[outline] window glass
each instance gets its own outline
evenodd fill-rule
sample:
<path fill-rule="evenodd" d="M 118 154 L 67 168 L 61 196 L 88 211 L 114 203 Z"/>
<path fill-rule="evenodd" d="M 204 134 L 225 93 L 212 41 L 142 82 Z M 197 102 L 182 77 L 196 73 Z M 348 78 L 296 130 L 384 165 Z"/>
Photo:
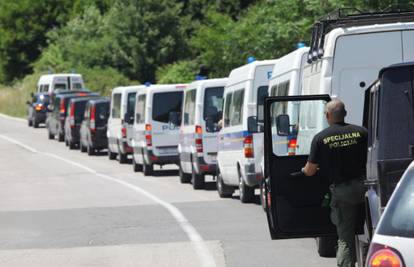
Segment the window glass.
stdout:
<path fill-rule="evenodd" d="M 264 101 L 265 99 L 268 95 L 268 86 L 262 86 L 258 88 L 257 97 L 257 119 L 259 123 L 263 123 L 264 121 Z"/>
<path fill-rule="evenodd" d="M 271 115 L 270 117 L 271 121 L 272 141 L 273 153 L 278 156 L 307 155 L 309 154 L 312 140 L 316 134 L 328 126 L 324 115 L 326 101 L 322 100 L 305 100 L 301 101 L 281 101 L 272 103 L 270 109 Z"/>
<path fill-rule="evenodd" d="M 392 200 L 388 204 L 387 210 L 384 215 L 378 228 L 378 234 L 384 235 L 406 237 L 410 238 L 414 238 L 414 212 L 413 214 L 414 206 L 414 170 L 410 170 L 405 176 L 397 190 L 395 191 Z"/>
<path fill-rule="evenodd" d="M 232 103 L 230 107 L 230 125 L 233 126 L 239 125 L 242 123 L 243 113 L 244 92 L 244 88 L 243 90 L 239 90 L 234 92 L 232 100 Z"/>
<path fill-rule="evenodd" d="M 146 103 L 146 95 L 144 94 L 138 96 L 137 104 L 136 109 L 136 123 L 141 124 L 145 122 Z"/>
<path fill-rule="evenodd" d="M 183 95 L 183 91 L 175 91 L 177 92 L 154 93 L 153 97 L 152 114 L 152 119 L 159 122 L 168 123 L 170 120 L 170 116 L 173 112 L 177 113 L 181 113 L 182 107 Z"/>
<path fill-rule="evenodd" d="M 67 89 L 67 85 L 64 83 L 58 83 L 54 84 L 54 90 L 62 89 L 63 90 Z"/>
<path fill-rule="evenodd" d="M 127 106 L 126 115 L 127 113 L 129 118 L 133 116 L 134 116 L 135 112 L 135 108 L 136 92 L 131 92 L 133 93 L 128 93 L 127 98 Z M 130 122 L 133 123 L 133 122 L 134 121 Z"/>
<path fill-rule="evenodd" d="M 111 114 L 112 112 L 111 117 L 114 118 L 120 118 L 121 100 L 121 95 L 119 92 L 118 94 L 114 94 L 112 99 L 113 101 L 112 109 Z"/>
<path fill-rule="evenodd" d="M 215 132 L 219 130 L 218 123 L 222 118 L 223 114 L 223 95 L 224 87 L 215 87 L 211 88 L 205 88 L 204 103 L 203 119 L 210 122 L 212 127 L 206 127 L 206 132 Z"/>
<path fill-rule="evenodd" d="M 232 94 L 231 92 L 226 94 L 225 102 L 225 106 L 224 123 L 224 127 L 230 126 L 230 108 L 232 100 Z"/>
<path fill-rule="evenodd" d="M 183 117 L 184 121 L 184 125 L 193 125 L 195 122 L 195 112 L 196 94 L 196 89 L 188 91 L 185 94 L 184 114 Z"/>
<path fill-rule="evenodd" d="M 75 102 L 75 113 L 74 111 L 75 117 L 75 123 L 81 123 L 84 118 L 84 114 L 87 101 L 79 101 Z"/>
<path fill-rule="evenodd" d="M 88 120 L 90 117 L 90 111 L 91 107 L 90 103 L 87 103 L 86 107 L 85 108 L 84 116 L 84 120 Z"/>
<path fill-rule="evenodd" d="M 79 90 L 82 89 L 82 84 L 80 83 L 74 83 L 73 86 L 74 91 L 75 90 Z"/>
<path fill-rule="evenodd" d="M 43 92 L 48 92 L 49 90 L 49 85 L 47 84 L 48 85 L 44 85 L 43 88 Z"/>
<path fill-rule="evenodd" d="M 110 107 L 109 103 L 99 103 L 95 104 L 95 115 L 96 125 L 101 126 L 103 126 L 107 124 L 107 122 L 109 115 L 109 111 Z"/>

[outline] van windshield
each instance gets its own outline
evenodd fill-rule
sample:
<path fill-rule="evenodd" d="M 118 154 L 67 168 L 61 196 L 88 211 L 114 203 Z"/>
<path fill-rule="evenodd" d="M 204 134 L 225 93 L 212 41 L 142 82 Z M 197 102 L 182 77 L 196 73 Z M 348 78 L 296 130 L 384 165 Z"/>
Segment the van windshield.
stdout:
<path fill-rule="evenodd" d="M 206 132 L 215 132 L 219 130 L 217 126 L 222 117 L 223 111 L 223 97 L 224 87 L 214 87 L 205 89 L 204 104 L 204 113 L 203 117 L 206 122 L 208 121 L 208 124 L 213 127 L 206 127 Z"/>
<path fill-rule="evenodd" d="M 155 93 L 153 97 L 152 114 L 152 119 L 159 122 L 168 123 L 170 119 L 170 114 L 174 112 L 181 113 L 183 97 L 183 91 L 177 91 L 175 92 Z"/>
<path fill-rule="evenodd" d="M 57 90 L 66 90 L 67 88 L 65 83 L 57 83 L 55 84 L 54 85 L 54 89 Z"/>

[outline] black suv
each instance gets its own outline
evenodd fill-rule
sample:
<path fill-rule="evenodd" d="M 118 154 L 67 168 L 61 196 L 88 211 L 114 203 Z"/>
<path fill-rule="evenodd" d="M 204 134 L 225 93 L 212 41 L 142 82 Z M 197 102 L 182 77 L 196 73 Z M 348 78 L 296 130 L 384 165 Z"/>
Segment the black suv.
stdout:
<path fill-rule="evenodd" d="M 28 110 L 27 108 L 28 115 L 27 116 L 28 126 L 33 126 L 34 128 L 38 128 L 40 123 L 44 123 L 46 122 L 47 114 L 47 107 L 49 104 L 50 96 L 47 94 L 43 93 L 39 93 L 33 94 L 32 92 L 31 97 L 32 97 L 31 101 L 27 101 Z"/>
<path fill-rule="evenodd" d="M 48 111 L 49 111 L 46 122 L 46 126 L 48 130 L 48 138 L 53 140 L 57 134 L 58 138 L 58 141 L 63 142 L 64 140 L 64 124 L 66 117 L 66 112 L 68 104 L 70 99 L 78 97 L 82 97 L 89 96 L 93 95 L 98 96 L 98 94 L 87 91 L 78 91 L 71 90 L 67 91 L 63 91 L 56 94 L 53 94 L 50 102 Z"/>
<path fill-rule="evenodd" d="M 84 118 L 86 103 L 92 98 L 97 98 L 97 96 L 89 96 L 87 97 L 77 97 L 70 99 L 67 107 L 65 123 L 64 122 L 65 141 L 66 145 L 71 149 L 75 149 L 79 145 L 80 137 L 80 127 L 82 122 Z"/>
<path fill-rule="evenodd" d="M 107 130 L 107 124 L 110 111 L 110 103 L 109 99 L 105 98 L 101 98 L 97 99 L 92 99 L 87 102 L 85 109 L 84 118 L 81 124 L 80 131 L 80 148 L 82 153 L 87 151 L 89 155 L 94 155 L 98 151 L 102 149 L 106 149 L 108 145 Z"/>

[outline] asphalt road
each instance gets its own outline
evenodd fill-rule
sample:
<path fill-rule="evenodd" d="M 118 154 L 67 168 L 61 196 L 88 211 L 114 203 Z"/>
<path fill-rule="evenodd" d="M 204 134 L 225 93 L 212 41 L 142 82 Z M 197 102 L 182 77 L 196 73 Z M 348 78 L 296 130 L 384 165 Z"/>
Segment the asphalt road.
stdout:
<path fill-rule="evenodd" d="M 156 171 L 154 177 L 145 177 L 140 173 L 133 173 L 131 165 L 108 160 L 106 154 L 90 157 L 76 150 L 70 151 L 63 143 L 47 140 L 47 130 L 29 128 L 24 121 L 7 118 L 0 116 L 0 266 L 181 266 L 289 266 L 335 266 L 335 259 L 320 258 L 317 253 L 315 239 L 306 239 L 270 241 L 265 214 L 258 203 L 250 204 L 241 204 L 236 193 L 232 199 L 219 199 L 213 182 L 208 183 L 207 190 L 194 191 L 190 185 L 179 184 L 176 167 Z"/>

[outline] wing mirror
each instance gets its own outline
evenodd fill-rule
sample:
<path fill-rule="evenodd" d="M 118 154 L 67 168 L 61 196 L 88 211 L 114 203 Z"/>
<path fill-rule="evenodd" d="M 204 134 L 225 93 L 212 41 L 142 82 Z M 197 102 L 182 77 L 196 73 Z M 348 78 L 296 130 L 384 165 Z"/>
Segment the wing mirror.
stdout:
<path fill-rule="evenodd" d="M 256 116 L 249 116 L 247 120 L 248 132 L 253 133 L 257 133 L 259 129 L 257 118 Z"/>
<path fill-rule="evenodd" d="M 289 115 L 285 114 L 280 114 L 282 115 L 278 115 L 275 120 L 276 120 L 277 134 L 280 136 L 288 136 L 291 134 L 290 129 L 290 120 Z"/>
<path fill-rule="evenodd" d="M 180 112 L 173 111 L 169 113 L 169 120 L 170 124 L 174 125 L 175 126 L 179 126 L 181 123 L 181 112 Z"/>

